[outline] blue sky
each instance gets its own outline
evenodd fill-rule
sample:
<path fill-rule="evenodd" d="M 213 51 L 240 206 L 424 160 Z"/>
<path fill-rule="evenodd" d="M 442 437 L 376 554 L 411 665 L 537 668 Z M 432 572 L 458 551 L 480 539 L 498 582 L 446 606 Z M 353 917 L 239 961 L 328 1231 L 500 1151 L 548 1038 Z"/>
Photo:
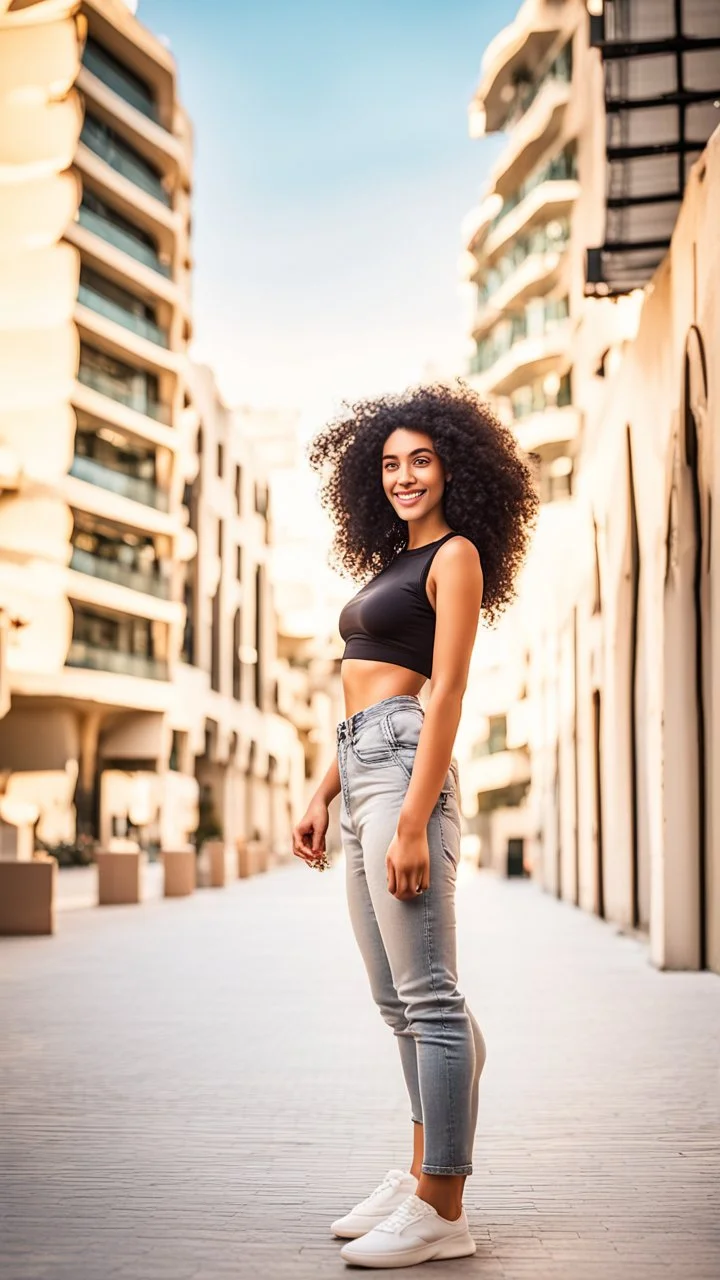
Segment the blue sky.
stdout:
<path fill-rule="evenodd" d="M 469 140 L 466 107 L 476 84 L 483 47 L 518 11 L 513 0 L 287 0 L 140 0 L 137 17 L 168 42 L 178 61 L 181 95 L 195 128 L 194 255 L 195 356 L 213 365 L 228 402 L 312 409 L 328 401 L 402 387 L 431 370 L 464 369 L 466 308 L 457 289 L 461 218 L 477 200 L 500 140 Z"/>

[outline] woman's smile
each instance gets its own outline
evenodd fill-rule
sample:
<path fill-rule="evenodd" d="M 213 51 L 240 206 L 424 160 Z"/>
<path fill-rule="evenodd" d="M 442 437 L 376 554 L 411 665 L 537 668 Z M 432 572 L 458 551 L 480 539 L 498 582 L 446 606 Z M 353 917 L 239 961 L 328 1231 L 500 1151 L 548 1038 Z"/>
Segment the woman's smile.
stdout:
<path fill-rule="evenodd" d="M 417 489 L 411 491 L 395 492 L 394 496 L 396 501 L 400 502 L 402 506 L 406 507 L 414 505 L 422 499 L 426 492 L 426 489 Z"/>

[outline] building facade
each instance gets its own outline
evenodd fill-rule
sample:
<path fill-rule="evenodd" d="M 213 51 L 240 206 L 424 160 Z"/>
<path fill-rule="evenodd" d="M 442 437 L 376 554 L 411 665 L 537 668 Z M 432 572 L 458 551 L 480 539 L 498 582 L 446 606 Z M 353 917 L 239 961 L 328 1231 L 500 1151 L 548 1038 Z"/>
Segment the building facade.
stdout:
<path fill-rule="evenodd" d="M 514 22 L 489 45 L 483 58 L 480 82 L 470 107 L 470 132 L 477 137 L 503 131 L 508 139 L 491 173 L 480 203 L 464 223 L 464 275 L 473 288 L 472 345 L 468 381 L 495 409 L 533 461 L 541 502 L 539 523 L 517 598 L 494 634 L 480 633 L 472 665 L 461 736 L 466 819 L 482 841 L 482 860 L 505 869 L 511 846 L 522 866 L 531 867 L 539 815 L 530 807 L 533 656 L 532 588 L 539 581 L 550 595 L 554 589 L 557 561 L 570 528 L 576 447 L 582 428 L 584 371 L 593 353 L 578 358 L 575 336 L 584 306 L 585 254 L 601 227 L 602 159 L 602 74 L 599 56 L 590 47 L 586 8 L 582 0 L 525 0 Z M 595 342 L 602 350 L 603 334 L 595 333 Z"/>
<path fill-rule="evenodd" d="M 647 933 L 653 961 L 664 968 L 720 968 L 720 785 L 717 746 L 720 701 L 715 541 L 712 499 L 720 474 L 720 415 L 714 373 L 719 334 L 720 249 L 713 210 L 720 195 L 720 133 L 716 132 L 691 174 L 669 254 L 658 269 L 644 301 L 636 340 L 627 344 L 593 418 L 589 419 L 578 464 L 578 488 L 563 587 L 552 608 L 537 616 L 538 648 L 546 689 L 555 691 L 558 715 L 537 728 L 536 749 L 557 766 L 534 779 L 534 800 L 546 815 L 537 847 L 537 872 L 547 889 L 628 929 Z"/>
<path fill-rule="evenodd" d="M 0 723 L 0 765 L 11 799 L 38 807 L 37 837 L 50 846 L 86 833 L 106 844 L 130 838 L 146 848 L 184 846 L 203 818 L 233 836 L 258 834 L 271 843 L 297 747 L 274 712 L 270 678 L 273 626 L 262 555 L 267 517 L 259 506 L 247 521 L 234 511 L 238 449 L 207 379 L 189 368 L 186 351 L 191 334 L 191 128 L 178 97 L 175 60 L 121 0 L 11 4 L 0 18 L 0 258 L 0 454 L 6 479 L 0 499 L 0 601 L 10 598 L 18 624 L 6 644 L 9 708 Z M 263 621 L 255 623 L 255 585 L 235 582 L 241 544 L 250 548 L 246 572 L 256 576 Z M 212 449 L 226 451 L 218 475 L 203 452 L 202 414 Z M 207 528 L 221 523 L 225 542 L 208 543 Z M 235 788 L 233 770 L 258 782 Z M 245 468 L 240 488 L 255 483 Z"/>
<path fill-rule="evenodd" d="M 652 960 L 661 967 L 720 969 L 720 860 L 717 757 L 718 675 L 713 498 L 718 476 L 718 407 L 715 393 L 720 253 L 716 216 L 720 162 L 717 102 L 720 85 L 720 13 L 714 5 L 657 6 L 638 0 L 627 6 L 596 6 L 593 36 L 603 60 L 606 117 L 604 226 L 588 257 L 586 306 L 576 340 L 578 352 L 590 349 L 599 312 L 637 306 L 636 334 L 618 333 L 587 375 L 583 433 L 576 457 L 576 493 L 560 588 L 544 606 L 537 590 L 533 609 L 537 680 L 555 714 L 535 717 L 531 804 L 537 817 L 536 872 L 549 891 L 647 937 Z"/>
<path fill-rule="evenodd" d="M 235 417 L 243 437 L 252 444 L 257 470 L 267 476 L 270 500 L 270 567 L 277 621 L 276 681 L 280 711 L 295 727 L 303 749 L 305 776 L 303 804 L 293 817 L 296 822 L 337 752 L 336 725 L 344 715 L 339 668 L 342 644 L 337 627 L 338 616 L 350 589 L 327 565 L 329 522 L 318 504 L 314 480 L 302 455 L 302 424 L 295 413 L 238 408 Z M 333 806 L 326 842 L 330 852 L 340 849 L 339 814 Z"/>
<path fill-rule="evenodd" d="M 210 368 L 194 365 L 188 370 L 188 383 L 199 426 L 196 441 L 197 472 L 184 491 L 190 527 L 197 541 L 197 554 L 188 565 L 185 587 L 186 622 L 181 663 L 176 672 L 177 697 L 171 719 L 178 766 L 192 759 L 199 786 L 201 830 L 232 843 L 239 837 L 261 841 L 275 858 L 291 856 L 291 829 L 303 799 L 305 753 L 296 727 L 284 710 L 282 662 L 278 658 L 278 613 L 272 572 L 270 482 L 254 439 L 242 418 L 223 403 Z"/>
<path fill-rule="evenodd" d="M 495 189 L 469 225 L 468 243 L 481 272 L 496 265 L 494 237 L 510 219 L 577 181 L 563 250 L 546 258 L 521 249 L 495 295 L 506 348 L 483 354 L 478 387 L 494 401 L 524 448 L 538 455 L 542 512 L 516 605 L 504 623 L 516 642 L 492 664 L 480 640 L 475 718 L 489 711 L 475 754 L 504 762 L 504 785 L 521 751 L 528 772 L 524 798 L 515 809 L 492 805 L 499 779 L 492 775 L 476 799 L 492 810 L 485 841 L 497 866 L 506 867 L 509 839 L 523 839 L 526 865 L 550 892 L 648 938 L 651 957 L 660 967 L 720 969 L 720 861 L 716 735 L 718 706 L 712 504 L 717 468 L 718 408 L 713 398 L 713 360 L 717 346 L 719 253 L 716 219 L 720 134 L 716 132 L 720 14 L 713 5 L 664 6 L 633 0 L 628 4 L 585 5 L 528 3 L 488 51 L 474 110 L 489 129 L 522 88 L 527 114 L 561 121 L 552 148 L 562 145 L 570 167 L 552 177 L 553 150 L 542 151 L 535 177 L 517 204 L 497 187 L 497 177 L 520 151 L 513 134 L 532 135 L 524 114 L 511 120 L 512 133 L 494 179 Z M 553 292 L 544 285 L 534 347 L 523 321 L 513 339 L 514 292 L 524 274 L 567 282 L 567 316 L 545 325 Z M 523 388 L 518 416 L 515 363 L 538 353 L 549 334 L 544 357 L 553 373 L 550 391 L 570 373 L 563 407 L 541 387 L 535 413 Z M 571 83 L 562 107 L 552 81 L 566 30 L 572 28 Z M 569 460 L 567 497 L 548 487 L 558 447 Z M 556 429 L 560 407 L 573 425 L 564 440 Z M 520 706 L 524 711 L 519 739 L 508 731 Z M 582 86 L 588 100 L 573 116 L 573 98 Z"/>

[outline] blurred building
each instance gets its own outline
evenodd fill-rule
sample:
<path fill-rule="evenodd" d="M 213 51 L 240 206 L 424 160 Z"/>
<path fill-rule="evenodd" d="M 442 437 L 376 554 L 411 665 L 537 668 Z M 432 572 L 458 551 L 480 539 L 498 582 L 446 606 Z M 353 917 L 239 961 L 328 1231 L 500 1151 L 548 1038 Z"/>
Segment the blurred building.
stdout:
<path fill-rule="evenodd" d="M 197 540 L 197 554 L 189 564 L 185 587 L 186 621 L 181 664 L 176 673 L 177 698 L 171 718 L 176 769 L 194 766 L 200 789 L 201 831 L 233 841 L 240 836 L 261 840 L 275 856 L 291 856 L 291 828 L 303 798 L 304 752 L 296 727 L 283 712 L 277 645 L 278 618 L 271 572 L 269 478 L 252 440 L 243 432 L 236 416 L 222 401 L 211 370 L 203 365 L 189 368 L 189 390 L 199 423 L 196 445 L 197 473 L 186 487 L 185 498 L 191 528 Z"/>
<path fill-rule="evenodd" d="M 15 799 L 38 805 L 38 836 L 50 844 L 89 832 L 108 842 L 129 837 L 148 847 L 184 845 L 197 827 L 285 840 L 291 771 L 299 749 L 295 732 L 277 714 L 272 682 L 274 623 L 266 578 L 267 515 L 255 477 L 206 372 L 189 372 L 191 129 L 177 95 L 175 60 L 121 0 L 51 3 L 11 4 L 0 18 L 0 454 L 4 479 L 0 507 L 0 602 L 10 599 L 21 626 L 10 632 L 6 649 L 10 707 L 0 723 L 0 768 Z"/>
<path fill-rule="evenodd" d="M 302 454 L 302 425 L 295 414 L 240 408 L 234 415 L 240 431 L 252 448 L 258 469 L 267 475 L 270 495 L 270 568 L 277 614 L 276 678 L 280 712 L 295 726 L 303 747 L 305 770 L 302 810 L 294 815 L 297 822 L 305 803 L 320 782 L 336 753 L 336 724 L 344 715 L 339 669 L 342 645 L 337 624 L 340 609 L 352 590 L 327 566 L 328 522 L 319 507 L 311 474 Z M 327 847 L 338 850 L 340 842 L 337 812 L 332 813 Z"/>
<path fill-rule="evenodd" d="M 508 650 L 478 642 L 478 671 L 467 729 L 470 756 L 504 759 L 503 785 L 526 760 L 526 796 L 515 810 L 504 805 L 494 773 L 469 804 L 491 812 L 482 832 L 495 865 L 506 866 L 509 838 L 523 839 L 526 863 L 549 890 L 626 928 L 648 932 L 652 958 L 662 967 L 720 967 L 720 827 L 715 740 L 720 660 L 713 656 L 713 490 L 718 463 L 718 408 L 713 401 L 713 358 L 717 348 L 720 249 L 716 229 L 719 171 L 720 9 L 700 3 L 658 5 L 645 0 L 585 5 L 528 3 L 487 52 L 472 118 L 487 130 L 508 121 L 513 129 L 486 200 L 466 229 L 481 313 L 476 322 L 478 385 L 513 426 L 521 446 L 538 455 L 542 513 L 532 552 L 521 580 L 518 603 L 504 621 Z M 496 238 L 526 216 L 537 222 L 540 241 L 518 246 L 518 258 L 501 265 Z M 534 166 L 515 204 L 504 175 L 527 149 L 513 143 L 518 134 L 535 153 Z M 493 297 L 504 317 L 490 328 L 500 344 L 487 350 L 483 316 Z M 567 217 L 559 242 L 547 214 Z M 527 395 L 527 374 L 537 371 L 541 379 Z"/>
<path fill-rule="evenodd" d="M 527 583 L 541 582 L 548 597 L 552 596 L 571 519 L 574 461 L 581 426 L 584 367 L 577 368 L 575 336 L 584 307 L 585 253 L 602 227 L 603 122 L 601 61 L 590 46 L 587 10 L 582 0 L 525 0 L 515 20 L 485 50 L 479 84 L 470 108 L 470 132 L 476 137 L 504 131 L 508 139 L 490 175 L 479 204 L 464 223 L 464 277 L 474 286 L 471 331 L 473 345 L 468 380 L 512 428 L 522 449 L 533 455 L 542 506 L 538 528 L 515 606 L 505 616 L 495 634 L 480 633 L 473 661 L 459 745 L 462 753 L 466 818 L 483 841 L 482 860 L 505 867 L 511 839 L 529 867 L 537 819 L 527 802 L 531 777 L 531 717 L 529 698 L 533 661 L 532 624 L 527 615 Z"/>
<path fill-rule="evenodd" d="M 634 0 L 627 4 L 595 5 L 590 35 L 602 59 L 606 135 L 603 162 L 602 226 L 588 248 L 585 308 L 575 342 L 580 357 L 588 359 L 604 315 L 640 307 L 636 337 L 619 329 L 586 371 L 583 431 L 575 459 L 576 495 L 558 586 L 543 606 L 544 583 L 535 582 L 533 615 L 539 698 L 534 727 L 532 804 L 538 828 L 537 872 L 548 890 L 648 937 L 652 959 L 663 968 L 720 968 L 720 763 L 717 752 L 720 679 L 717 608 L 717 522 L 712 519 L 713 495 L 720 480 L 720 411 L 716 391 L 719 341 L 720 253 L 716 214 L 720 197 L 720 9 L 706 4 L 660 5 Z"/>
<path fill-rule="evenodd" d="M 183 630 L 182 561 L 194 548 L 182 507 L 184 457 L 191 448 L 181 365 L 190 330 L 190 127 L 178 99 L 174 59 L 118 0 L 88 0 L 82 3 L 12 5 L 1 21 L 3 144 L 13 179 L 3 189 L 3 325 L 0 360 L 4 370 L 0 433 L 17 466 L 18 488 L 0 507 L 0 569 L 26 620 L 9 652 L 12 707 L 0 726 L 0 765 L 13 769 L 17 786 L 40 798 L 40 836 L 51 841 L 75 835 L 74 799 L 81 830 L 100 826 L 98 772 L 148 776 L 141 787 L 126 780 L 132 827 L 166 826 L 165 835 L 179 841 L 196 823 L 196 783 L 168 774 L 166 718 L 173 699 L 171 669 L 179 654 Z"/>

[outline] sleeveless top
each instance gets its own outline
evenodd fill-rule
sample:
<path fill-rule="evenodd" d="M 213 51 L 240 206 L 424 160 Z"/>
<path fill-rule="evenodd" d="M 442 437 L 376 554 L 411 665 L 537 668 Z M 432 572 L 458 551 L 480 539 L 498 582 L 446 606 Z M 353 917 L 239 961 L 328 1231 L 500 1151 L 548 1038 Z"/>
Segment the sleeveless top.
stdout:
<path fill-rule="evenodd" d="M 342 639 L 346 642 L 342 657 L 388 662 L 431 677 L 436 618 L 435 612 L 426 594 L 425 586 L 431 563 L 440 546 L 458 533 L 451 531 L 435 541 L 419 548 L 399 552 L 387 567 L 374 576 L 342 609 L 339 619 L 339 628 Z"/>

